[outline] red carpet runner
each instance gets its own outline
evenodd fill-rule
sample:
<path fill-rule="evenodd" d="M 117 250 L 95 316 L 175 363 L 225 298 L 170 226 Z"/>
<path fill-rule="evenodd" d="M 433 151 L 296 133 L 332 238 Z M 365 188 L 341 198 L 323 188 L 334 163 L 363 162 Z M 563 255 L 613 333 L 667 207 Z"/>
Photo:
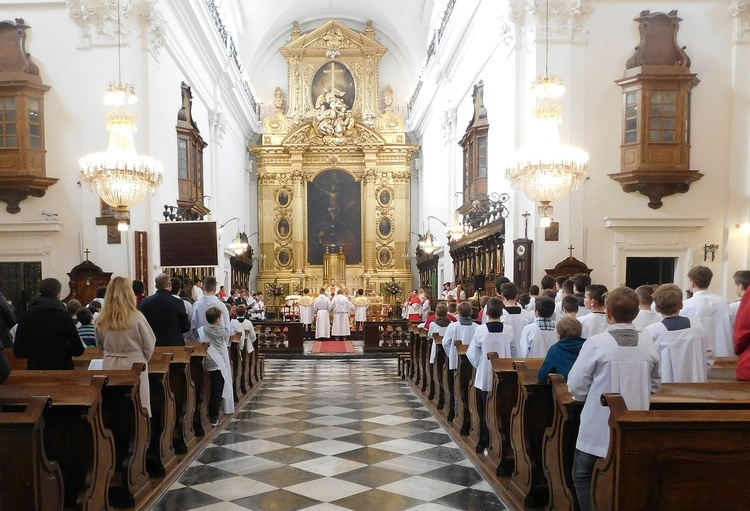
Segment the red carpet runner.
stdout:
<path fill-rule="evenodd" d="M 312 354 L 329 353 L 347 353 L 351 354 L 356 353 L 351 341 L 316 341 L 312 349 Z"/>

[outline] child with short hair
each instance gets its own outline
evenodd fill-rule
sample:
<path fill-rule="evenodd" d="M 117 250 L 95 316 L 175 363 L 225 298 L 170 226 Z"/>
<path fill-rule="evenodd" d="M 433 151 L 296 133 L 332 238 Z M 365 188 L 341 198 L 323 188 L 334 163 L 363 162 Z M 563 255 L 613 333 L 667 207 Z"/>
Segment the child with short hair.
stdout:
<path fill-rule="evenodd" d="M 442 342 L 442 346 L 448 360 L 448 385 L 453 385 L 455 372 L 457 368 L 458 360 L 458 353 L 453 344 L 460 341 L 464 345 L 470 345 L 474 332 L 478 325 L 471 318 L 472 309 L 471 304 L 467 301 L 462 301 L 457 307 L 459 317 L 457 322 L 452 322 L 447 328 Z M 454 407 L 455 403 L 451 402 L 447 404 L 449 412 L 448 420 L 452 421 L 455 413 Z"/>
<path fill-rule="evenodd" d="M 750 286 L 750 271 L 746 270 L 739 270 L 734 273 L 733 278 L 735 286 L 735 291 L 739 299 L 730 303 L 731 318 L 732 330 L 734 330 L 734 326 L 741 299 L 747 291 L 748 286 Z"/>
<path fill-rule="evenodd" d="M 554 299 L 549 297 L 541 297 L 536 300 L 535 321 L 530 324 L 525 326 L 520 337 L 519 348 L 519 356 L 523 357 L 540 358 L 545 357 L 550 347 L 559 340 L 555 331 L 555 324 L 551 318 L 554 312 Z"/>
<path fill-rule="evenodd" d="M 604 304 L 604 296 L 607 291 L 606 286 L 599 284 L 592 284 L 585 287 L 584 307 L 591 312 L 579 318 L 582 325 L 582 337 L 587 338 L 605 331 L 608 325 Z"/>
<path fill-rule="evenodd" d="M 256 335 L 254 327 L 251 321 L 246 317 L 247 311 L 247 306 L 241 304 L 236 307 L 236 317 L 230 321 L 230 338 L 238 338 L 240 351 L 242 353 L 246 345 L 248 346 L 247 350 L 248 354 L 254 351 L 254 343 L 256 339 Z"/>
<path fill-rule="evenodd" d="M 525 306 L 526 310 L 530 311 L 530 312 L 535 310 L 535 300 L 539 297 L 540 291 L 539 286 L 535 285 L 531 285 L 528 291 L 529 299 L 529 303 Z"/>
<path fill-rule="evenodd" d="M 540 368 L 538 378 L 540 382 L 545 382 L 550 373 L 555 373 L 560 374 L 567 379 L 571 368 L 578 356 L 585 340 L 581 336 L 581 324 L 577 319 L 569 317 L 563 317 L 556 323 L 556 331 L 559 341 L 552 345 L 548 351 L 544 362 Z"/>
<path fill-rule="evenodd" d="M 605 300 L 605 316 L 609 325 L 606 331 L 588 338 L 584 343 L 568 377 L 568 388 L 576 401 L 585 401 L 580 418 L 580 426 L 573 463 L 572 476 L 581 511 L 589 511 L 591 507 L 590 497 L 591 479 L 595 462 L 607 455 L 610 440 L 609 409 L 601 404 L 600 397 L 603 393 L 621 393 L 629 410 L 648 410 L 651 392 L 655 392 L 660 385 L 659 355 L 652 341 L 647 334 L 637 332 L 631 321 L 638 315 L 639 306 L 638 297 L 632 289 L 620 287 L 608 293 Z"/>
<path fill-rule="evenodd" d="M 580 322 L 578 314 L 579 312 L 579 303 L 577 298 L 572 295 L 564 296 L 562 301 L 560 303 L 560 308 L 561 314 L 559 319 L 558 317 L 558 321 L 564 317 L 569 317 L 576 320 Z"/>
<path fill-rule="evenodd" d="M 213 426 L 217 426 L 219 422 L 219 416 L 223 406 L 224 413 L 230 414 L 234 412 L 234 400 L 228 351 L 229 332 L 222 324 L 222 311 L 217 307 L 211 307 L 206 310 L 205 315 L 208 324 L 196 329 L 201 342 L 208 342 L 209 346 L 204 361 L 204 366 L 209 373 L 210 381 L 210 394 L 208 406 L 209 420 Z"/>
<path fill-rule="evenodd" d="M 79 307 L 75 315 L 79 323 L 78 327 L 77 327 L 79 335 L 85 347 L 96 347 L 96 335 L 95 326 L 93 323 L 93 316 L 89 308 L 83 307 Z"/>
<path fill-rule="evenodd" d="M 517 304 L 518 288 L 516 284 L 512 282 L 508 282 L 501 285 L 501 299 L 503 300 L 504 308 L 502 322 L 511 326 L 515 336 L 515 341 L 516 345 L 520 345 L 520 340 L 524 327 L 530 324 L 534 321 L 534 314 L 525 310 Z"/>
<path fill-rule="evenodd" d="M 487 308 L 488 321 L 476 328 L 467 352 L 467 357 L 476 370 L 473 386 L 481 392 L 482 400 L 477 402 L 477 410 L 480 420 L 479 442 L 477 446 L 478 453 L 489 446 L 489 431 L 487 423 L 486 410 L 487 396 L 493 385 L 493 374 L 491 362 L 488 358 L 488 353 L 495 352 L 502 358 L 512 358 L 517 350 L 515 343 L 515 338 L 509 325 L 504 325 L 501 321 L 503 307 L 502 300 L 496 297 L 488 299 Z"/>
<path fill-rule="evenodd" d="M 639 313 L 633 323 L 638 331 L 644 331 L 645 328 L 652 324 L 657 323 L 662 320 L 662 315 L 652 309 L 654 289 L 651 285 L 642 285 L 635 289 L 635 292 L 639 299 Z"/>

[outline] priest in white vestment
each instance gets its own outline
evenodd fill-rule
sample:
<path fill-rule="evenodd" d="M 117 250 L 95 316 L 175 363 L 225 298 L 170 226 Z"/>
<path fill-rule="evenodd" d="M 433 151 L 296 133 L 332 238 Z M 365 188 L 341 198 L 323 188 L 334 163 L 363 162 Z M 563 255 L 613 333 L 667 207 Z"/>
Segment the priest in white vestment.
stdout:
<path fill-rule="evenodd" d="M 349 314 L 350 316 L 350 302 L 349 300 L 342 290 L 339 290 L 337 295 L 331 300 L 331 307 L 334 314 L 332 331 L 331 332 L 332 337 L 348 337 L 350 333 Z"/>
<path fill-rule="evenodd" d="M 322 338 L 326 339 L 330 337 L 330 326 L 329 309 L 331 304 L 329 299 L 325 296 L 325 289 L 321 287 L 320 293 L 313 305 L 314 308 L 317 312 L 316 323 L 315 338 L 318 339 Z"/>

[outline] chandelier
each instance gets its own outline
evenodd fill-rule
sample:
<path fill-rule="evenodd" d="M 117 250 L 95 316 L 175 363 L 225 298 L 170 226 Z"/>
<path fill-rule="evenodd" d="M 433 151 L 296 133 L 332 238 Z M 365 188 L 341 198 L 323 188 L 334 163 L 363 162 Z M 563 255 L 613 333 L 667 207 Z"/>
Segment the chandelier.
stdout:
<path fill-rule="evenodd" d="M 581 149 L 565 146 L 560 143 L 558 127 L 561 122 L 562 108 L 558 105 L 551 104 L 551 100 L 560 98 L 566 92 L 561 78 L 548 73 L 549 46 L 549 4 L 547 0 L 545 29 L 546 39 L 545 74 L 537 78 L 531 86 L 538 98 L 544 101 L 543 105 L 535 108 L 533 131 L 534 135 L 527 146 L 516 152 L 514 164 L 506 169 L 506 176 L 513 186 L 521 189 L 529 199 L 540 204 L 538 209 L 541 227 L 550 227 L 553 210 L 551 203 L 563 199 L 569 192 L 578 188 L 588 174 L 588 154 Z"/>
<path fill-rule="evenodd" d="M 121 77 L 120 4 L 118 0 L 117 8 L 118 68 L 118 83 L 110 82 L 105 99 L 106 104 L 113 105 L 117 109 L 106 114 L 106 128 L 109 133 L 109 143 L 106 151 L 88 155 L 80 158 L 81 180 L 95 190 L 104 202 L 113 207 L 120 231 L 128 231 L 129 209 L 141 202 L 148 192 L 154 193 L 156 188 L 162 183 L 162 165 L 151 157 L 137 154 L 133 137 L 136 130 L 135 115 L 125 111 L 126 104 L 133 104 L 137 101 L 134 86 L 128 83 L 123 84 Z"/>

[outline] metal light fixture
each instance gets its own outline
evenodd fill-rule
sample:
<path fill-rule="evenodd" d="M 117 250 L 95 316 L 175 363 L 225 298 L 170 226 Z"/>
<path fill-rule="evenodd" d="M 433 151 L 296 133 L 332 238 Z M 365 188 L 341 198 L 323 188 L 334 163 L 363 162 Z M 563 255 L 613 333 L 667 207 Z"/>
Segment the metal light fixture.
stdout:
<path fill-rule="evenodd" d="M 81 180 L 92 188 L 96 189 L 98 195 L 124 217 L 129 218 L 129 209 L 141 202 L 149 191 L 153 193 L 162 182 L 162 165 L 151 157 L 137 154 L 132 136 L 136 130 L 135 115 L 125 111 L 125 105 L 132 105 L 137 101 L 134 86 L 128 83 L 123 84 L 121 74 L 121 20 L 120 1 L 118 0 L 117 7 L 118 83 L 110 82 L 105 99 L 105 103 L 116 107 L 115 111 L 108 112 L 106 116 L 109 141 L 106 152 L 90 154 L 80 159 Z M 128 221 L 122 218 L 118 223 L 118 231 L 128 231 Z"/>
<path fill-rule="evenodd" d="M 514 165 L 506 169 L 506 176 L 514 187 L 519 187 L 530 200 L 540 203 L 539 211 L 542 227 L 548 227 L 552 220 L 552 203 L 565 197 L 585 180 L 588 172 L 588 154 L 581 149 L 560 145 L 558 126 L 561 122 L 561 106 L 550 104 L 551 100 L 560 98 L 565 91 L 561 78 L 548 74 L 549 46 L 549 1 L 547 0 L 545 29 L 546 37 L 545 74 L 534 81 L 532 87 L 538 98 L 544 101 L 543 105 L 535 108 L 533 112 L 536 120 L 535 136 L 526 147 L 517 151 Z"/>
<path fill-rule="evenodd" d="M 219 236 L 221 237 L 222 230 L 228 223 L 236 220 L 238 222 L 237 229 L 237 233 L 227 247 L 238 256 L 244 254 L 247 250 L 249 246 L 248 235 L 239 230 L 239 223 L 240 219 L 237 217 L 233 217 L 219 226 Z"/>

